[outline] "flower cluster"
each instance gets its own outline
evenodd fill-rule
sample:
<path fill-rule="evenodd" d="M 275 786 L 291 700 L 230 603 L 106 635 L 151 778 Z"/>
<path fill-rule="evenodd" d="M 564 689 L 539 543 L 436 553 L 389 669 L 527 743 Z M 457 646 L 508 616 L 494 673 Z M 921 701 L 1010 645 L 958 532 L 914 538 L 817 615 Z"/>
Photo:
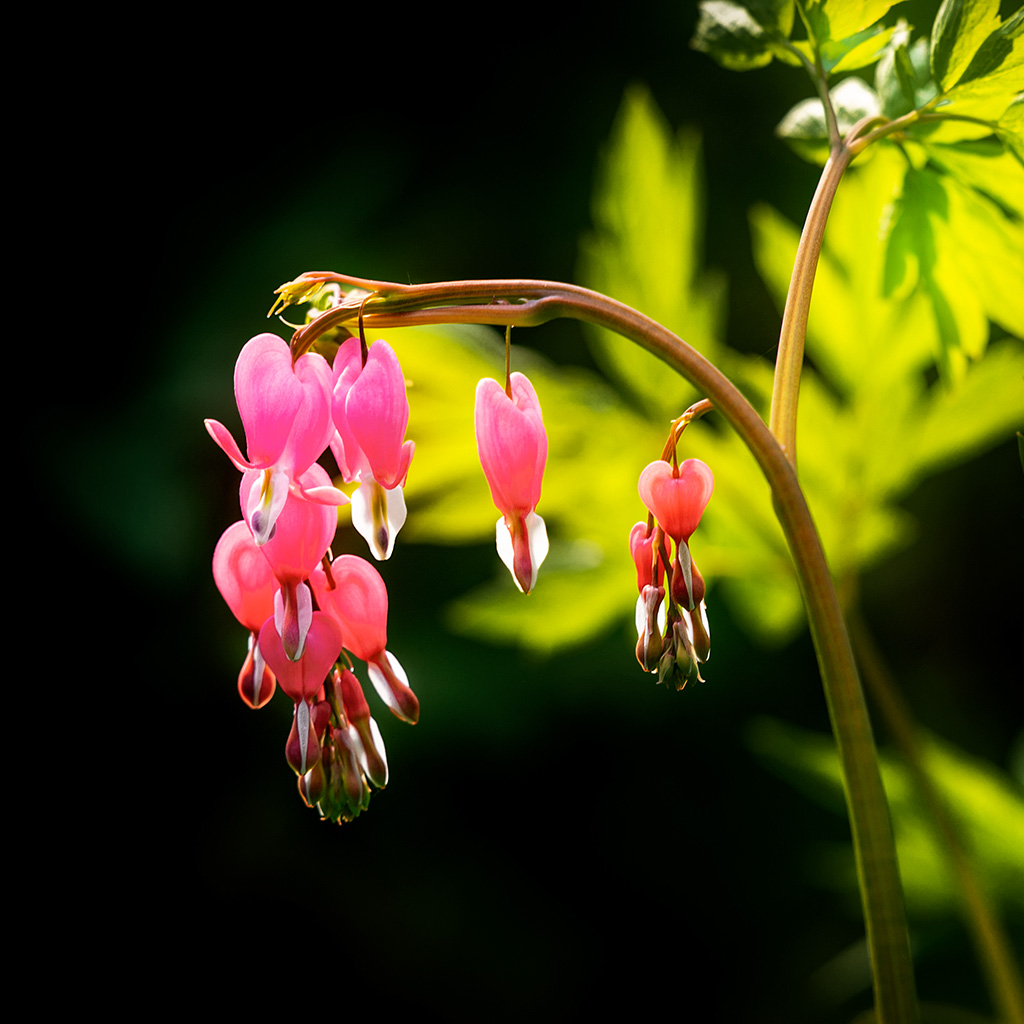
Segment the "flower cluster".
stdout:
<path fill-rule="evenodd" d="M 330 562 L 327 557 L 337 526 L 336 507 L 350 501 L 317 462 L 329 446 L 336 452 L 345 479 L 370 492 L 353 518 L 378 558 L 387 558 L 405 513 L 401 495 L 413 449 L 412 442 L 403 442 L 408 415 L 404 383 L 395 355 L 383 341 L 372 346 L 363 365 L 358 341 L 340 347 L 333 369 L 319 354 L 307 354 L 294 361 L 284 340 L 265 333 L 245 344 L 235 366 L 235 395 L 246 438 L 246 456 L 223 424 L 208 419 L 206 429 L 242 473 L 240 492 L 241 521 L 227 528 L 214 551 L 213 579 L 238 620 L 249 632 L 249 649 L 237 682 L 241 698 L 254 709 L 267 704 L 278 685 L 294 703 L 293 723 L 286 745 L 286 758 L 297 774 L 303 799 L 334 821 L 353 817 L 368 805 L 370 783 L 382 787 L 388 779 L 384 744 L 355 676 L 340 661 L 344 647 L 372 665 L 385 665 L 386 671 L 371 669 L 371 678 L 393 712 L 414 723 L 420 710 L 400 664 L 386 649 L 387 596 L 383 581 L 371 564 L 352 555 Z"/>
<path fill-rule="evenodd" d="M 404 377 L 393 349 L 383 340 L 366 347 L 360 338 L 348 338 L 339 347 L 332 366 L 320 354 L 308 353 L 293 361 L 289 345 L 273 334 L 261 334 L 244 345 L 234 369 L 235 394 L 246 440 L 245 456 L 225 426 L 207 419 L 207 431 L 242 474 L 239 495 L 242 518 L 224 532 L 213 554 L 213 575 L 220 592 L 249 637 L 248 651 L 238 678 L 239 695 L 252 709 L 265 706 L 279 686 L 295 706 L 285 757 L 297 775 L 302 800 L 332 821 L 350 820 L 368 806 L 371 784 L 381 789 L 389 779 L 384 744 L 348 655 L 364 662 L 374 689 L 394 715 L 411 724 L 419 719 L 419 702 L 400 663 L 387 648 L 388 595 L 383 579 L 371 563 L 355 555 L 329 556 L 337 524 L 337 507 L 350 502 L 318 462 L 330 447 L 344 482 L 357 484 L 351 500 L 352 520 L 377 560 L 388 560 L 406 516 L 404 492 L 415 444 L 404 440 L 409 414 Z M 548 547 L 544 522 L 535 513 L 548 448 L 536 393 L 523 374 L 511 374 L 506 391 L 493 380 L 481 380 L 476 399 L 476 437 L 482 465 L 500 518 L 496 546 L 521 591 L 531 590 Z"/>
<path fill-rule="evenodd" d="M 630 534 L 630 548 L 637 570 L 639 596 L 636 608 L 637 658 L 644 670 L 657 673 L 659 683 L 674 684 L 679 691 L 692 679 L 703 681 L 698 666 L 709 659 L 710 641 L 705 602 L 705 583 L 690 552 L 689 542 L 710 499 L 714 485 L 711 468 L 695 458 L 678 465 L 674 461 L 653 461 L 642 471 L 637 489 L 650 514 L 647 523 L 636 523 Z"/>

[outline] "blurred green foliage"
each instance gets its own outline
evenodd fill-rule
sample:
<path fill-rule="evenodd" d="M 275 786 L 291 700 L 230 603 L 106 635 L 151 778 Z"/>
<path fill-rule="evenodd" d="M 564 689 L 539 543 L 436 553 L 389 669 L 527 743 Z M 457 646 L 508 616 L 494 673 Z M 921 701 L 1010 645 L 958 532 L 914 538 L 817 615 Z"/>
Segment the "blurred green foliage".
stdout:
<path fill-rule="evenodd" d="M 932 736 L 923 736 L 923 761 L 939 795 L 950 809 L 959 833 L 965 838 L 973 870 L 985 889 L 998 894 L 1008 914 L 1024 914 L 1024 804 L 1019 785 L 984 761 Z M 896 756 L 882 757 L 883 777 L 892 812 L 902 878 L 910 912 L 930 916 L 958 913 L 961 908 L 962 895 L 952 872 L 943 841 L 909 771 Z M 773 719 L 757 719 L 748 724 L 748 741 L 752 750 L 771 770 L 783 776 L 812 799 L 840 815 L 845 814 L 842 776 L 834 744 L 828 738 Z M 837 870 L 819 875 L 839 891 L 850 891 L 856 885 L 852 861 L 838 853 L 822 859 Z"/>
<path fill-rule="evenodd" d="M 1011 287 L 1018 265 L 1024 281 L 1024 232 L 984 195 L 930 171 L 914 171 L 894 149 L 884 149 L 851 171 L 834 203 L 812 302 L 806 347 L 815 367 L 804 375 L 799 445 L 802 480 L 837 577 L 852 578 L 914 537 L 914 527 L 898 504 L 926 475 L 968 458 L 1011 435 L 1020 418 L 1024 347 L 1014 338 L 994 344 L 984 360 L 990 319 L 1024 334 L 1024 290 Z M 635 597 L 627 545 L 629 528 L 645 514 L 634 485 L 642 467 L 660 456 L 669 420 L 700 396 L 647 352 L 594 327 L 588 339 L 612 386 L 588 370 L 555 368 L 513 343 L 513 366 L 530 373 L 540 397 L 551 442 L 540 512 L 547 519 L 553 547 L 534 594 L 523 600 L 496 567 L 496 582 L 455 605 L 451 620 L 461 630 L 548 651 L 587 641 L 630 615 Z M 770 385 L 770 363 L 732 350 L 721 341 L 726 289 L 722 277 L 704 270 L 700 141 L 691 131 L 674 138 L 646 91 L 629 90 L 604 157 L 594 202 L 595 231 L 581 242 L 581 282 L 648 313 L 695 345 L 740 384 L 763 410 Z M 386 332 L 410 377 L 411 434 L 418 442 L 408 537 L 444 543 L 483 539 L 494 516 L 472 443 L 472 398 L 476 379 L 503 373 L 503 344 L 495 331 L 423 328 L 405 342 L 400 331 Z M 703 573 L 752 631 L 768 642 L 782 642 L 802 626 L 802 607 L 766 486 L 740 439 L 703 421 L 684 434 L 680 455 L 702 459 L 714 468 L 717 489 L 692 547 Z M 750 212 L 756 265 L 782 310 L 799 231 L 765 205 Z M 940 300 L 975 361 L 963 362 L 955 382 L 938 383 L 928 376 L 940 352 L 946 320 L 934 313 Z M 993 172 L 1008 203 L 1017 201 L 1017 182 L 996 172 L 1020 170 L 1005 153 L 957 154 L 967 179 Z M 907 198 L 909 177 L 926 173 L 956 202 L 937 224 Z M 893 260 L 935 251 L 929 284 L 919 272 L 891 287 Z M 979 291 L 964 284 L 988 281 Z"/>

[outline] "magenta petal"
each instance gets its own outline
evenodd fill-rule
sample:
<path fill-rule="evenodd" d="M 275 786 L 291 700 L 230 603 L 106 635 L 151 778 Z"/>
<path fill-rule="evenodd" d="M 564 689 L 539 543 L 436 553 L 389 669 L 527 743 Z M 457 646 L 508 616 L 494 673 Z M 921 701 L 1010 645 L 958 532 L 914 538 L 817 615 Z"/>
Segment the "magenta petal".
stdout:
<path fill-rule="evenodd" d="M 235 367 L 235 395 L 246 436 L 249 461 L 253 466 L 266 467 L 276 463 L 285 449 L 295 418 L 304 398 L 303 384 L 292 369 L 291 355 L 287 344 L 278 335 L 262 334 L 250 340 L 241 350 Z"/>
<path fill-rule="evenodd" d="M 207 418 L 204 423 L 208 432 L 217 445 L 223 450 L 237 469 L 244 473 L 250 469 L 256 468 L 244 458 L 234 438 L 224 425 L 218 421 Z"/>
<path fill-rule="evenodd" d="M 328 550 L 337 528 L 337 514 L 333 506 L 307 501 L 294 489 L 288 493 L 287 499 L 276 520 L 273 536 L 263 544 L 262 551 L 270 563 L 279 581 L 303 581 L 315 569 Z M 299 489 L 330 487 L 330 477 L 319 465 L 315 464 L 300 477 L 298 483 Z M 244 475 L 240 489 L 244 500 L 248 499 L 253 480 L 258 477 L 258 470 Z"/>
<path fill-rule="evenodd" d="M 322 356 L 309 352 L 295 363 L 294 374 L 302 387 L 302 402 L 295 414 L 288 441 L 282 459 L 294 474 L 300 474 L 310 467 L 326 450 L 335 431 L 331 413 L 331 394 L 333 386 L 333 376 L 330 366 Z"/>
<path fill-rule="evenodd" d="M 377 341 L 370 346 L 366 363 L 348 391 L 345 401 L 345 418 L 352 435 L 368 461 L 376 480 L 386 488 L 390 489 L 404 483 L 413 449 L 402 444 L 410 415 L 404 379 L 397 357 L 391 347 L 384 341 Z"/>
<path fill-rule="evenodd" d="M 537 396 L 529 380 L 519 372 L 511 375 L 512 397 L 511 401 L 498 382 L 490 379 L 481 380 L 476 388 L 475 425 L 478 454 L 496 507 L 506 515 L 515 514 L 525 515 L 533 510 L 540 500 L 542 479 L 547 457 L 547 440 Z"/>

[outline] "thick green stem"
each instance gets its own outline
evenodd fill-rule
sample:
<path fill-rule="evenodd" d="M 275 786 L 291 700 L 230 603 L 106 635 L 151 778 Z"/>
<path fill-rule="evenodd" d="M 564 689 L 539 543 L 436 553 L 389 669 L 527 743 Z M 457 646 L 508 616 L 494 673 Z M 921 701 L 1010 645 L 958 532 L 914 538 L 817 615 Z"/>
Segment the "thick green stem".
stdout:
<path fill-rule="evenodd" d="M 1000 1020 L 1008 1024 L 1024 1024 L 1024 984 L 1008 938 L 984 888 L 979 881 L 968 852 L 944 800 L 933 782 L 921 750 L 911 714 L 890 675 L 869 631 L 855 609 L 847 615 L 865 681 L 874 703 L 881 712 L 886 728 L 901 750 L 904 761 L 931 816 L 940 846 L 956 876 L 965 919 Z"/>
<path fill-rule="evenodd" d="M 587 321 L 616 332 L 647 349 L 693 383 L 731 424 L 750 449 L 770 485 L 778 515 L 792 553 L 805 603 L 843 772 L 874 979 L 877 1019 L 884 1024 L 912 1024 L 918 1017 L 907 926 L 891 825 L 870 723 L 843 616 L 821 543 L 790 458 L 754 409 L 727 378 L 693 348 L 650 318 L 603 295 L 576 286 L 544 281 L 479 281 L 407 286 L 330 274 L 315 274 L 315 278 L 339 282 L 374 293 L 363 307 L 366 328 L 459 322 L 536 325 L 560 316 Z M 326 312 L 296 333 L 292 340 L 293 354 L 306 350 L 324 330 L 355 320 L 359 304 Z"/>

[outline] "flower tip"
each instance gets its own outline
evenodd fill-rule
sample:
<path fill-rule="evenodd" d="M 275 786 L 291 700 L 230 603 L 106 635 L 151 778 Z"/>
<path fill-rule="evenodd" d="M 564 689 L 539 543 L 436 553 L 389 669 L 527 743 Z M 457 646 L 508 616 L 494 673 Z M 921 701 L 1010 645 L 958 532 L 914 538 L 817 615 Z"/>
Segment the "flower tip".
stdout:
<path fill-rule="evenodd" d="M 535 586 L 539 569 L 549 552 L 549 543 L 544 520 L 533 511 L 524 516 L 513 516 L 511 523 L 504 517 L 498 520 L 496 526 L 496 546 L 499 555 L 511 574 L 519 590 L 528 595 Z"/>

